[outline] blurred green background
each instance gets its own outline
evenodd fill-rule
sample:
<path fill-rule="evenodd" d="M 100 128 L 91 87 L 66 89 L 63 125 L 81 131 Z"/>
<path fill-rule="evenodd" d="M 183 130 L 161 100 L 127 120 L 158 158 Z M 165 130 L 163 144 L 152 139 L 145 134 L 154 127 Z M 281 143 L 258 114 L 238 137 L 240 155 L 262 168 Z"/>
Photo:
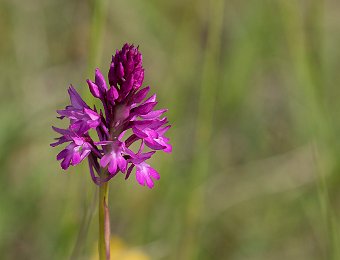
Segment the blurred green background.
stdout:
<path fill-rule="evenodd" d="M 55 158 L 58 150 L 48 147 L 55 135 L 50 125 L 65 126 L 56 119 L 55 111 L 68 104 L 67 87 L 71 83 L 91 102 L 85 79 L 93 77 L 96 66 L 107 74 L 112 53 L 126 42 L 139 45 L 144 57 L 145 81 L 159 97 L 159 107 L 169 107 L 168 117 L 173 127 L 168 134 L 174 147 L 172 155 L 158 154 L 151 164 L 162 174 L 153 191 L 138 185 L 133 176 L 126 182 L 121 174 L 110 181 L 111 231 L 121 249 L 141 253 L 129 258 L 121 256 L 113 259 L 231 259 L 235 260 L 308 259 L 340 259 L 339 217 L 340 151 L 339 87 L 340 77 L 340 3 L 334 0 L 227 0 L 150 1 L 132 0 L 103 1 L 61 0 L 0 0 L 0 255 L 0 259 L 95 259 L 97 237 L 97 187 L 92 183 L 86 164 L 63 172 Z"/>

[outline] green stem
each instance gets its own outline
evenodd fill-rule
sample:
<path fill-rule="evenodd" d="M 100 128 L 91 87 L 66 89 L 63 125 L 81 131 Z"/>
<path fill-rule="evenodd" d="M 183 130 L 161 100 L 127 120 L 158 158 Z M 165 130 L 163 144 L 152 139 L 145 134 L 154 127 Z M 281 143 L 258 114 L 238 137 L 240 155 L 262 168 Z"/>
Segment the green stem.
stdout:
<path fill-rule="evenodd" d="M 110 258 L 110 222 L 108 204 L 108 190 L 109 192 L 108 184 L 106 181 L 104 184 L 99 187 L 99 238 L 98 243 L 99 255 L 99 259 L 102 260 L 109 260 Z"/>

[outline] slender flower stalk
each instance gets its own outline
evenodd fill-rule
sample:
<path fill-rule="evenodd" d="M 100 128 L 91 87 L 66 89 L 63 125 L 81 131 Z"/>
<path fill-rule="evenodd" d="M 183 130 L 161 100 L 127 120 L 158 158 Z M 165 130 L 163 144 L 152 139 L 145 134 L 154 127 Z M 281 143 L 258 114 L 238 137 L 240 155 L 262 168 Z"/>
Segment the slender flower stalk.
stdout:
<path fill-rule="evenodd" d="M 102 185 L 99 188 L 99 234 L 98 247 L 100 259 L 110 259 L 110 222 L 108 204 L 108 194 L 109 190 L 107 182 Z"/>
<path fill-rule="evenodd" d="M 61 135 L 50 146 L 55 147 L 67 142 L 67 146 L 57 155 L 57 160 L 61 160 L 61 166 L 65 171 L 70 166 L 77 165 L 87 158 L 91 177 L 94 183 L 100 186 L 99 207 L 99 247 L 100 259 L 109 259 L 109 241 L 110 233 L 108 201 L 108 181 L 115 177 L 119 172 L 125 174 L 125 179 L 129 178 L 134 168 L 137 182 L 143 186 L 154 187 L 154 181 L 160 178 L 160 174 L 146 162 L 158 151 L 171 152 L 172 148 L 165 134 L 170 128 L 167 118 L 162 116 L 168 109 L 154 109 L 157 104 L 156 93 L 147 98 L 150 90 L 149 86 L 142 88 L 144 77 L 144 69 L 142 65 L 142 56 L 138 48 L 126 43 L 121 50 L 117 50 L 113 56 L 108 75 L 108 85 L 100 70 L 96 68 L 94 81 L 87 80 L 88 87 L 92 95 L 103 103 L 101 108 L 91 107 L 85 103 L 74 87 L 70 86 L 68 90 L 71 104 L 61 110 L 57 110 L 60 119 L 68 118 L 70 123 L 67 129 L 53 127 L 54 131 Z M 89 131 L 94 131 L 98 138 L 94 140 Z"/>

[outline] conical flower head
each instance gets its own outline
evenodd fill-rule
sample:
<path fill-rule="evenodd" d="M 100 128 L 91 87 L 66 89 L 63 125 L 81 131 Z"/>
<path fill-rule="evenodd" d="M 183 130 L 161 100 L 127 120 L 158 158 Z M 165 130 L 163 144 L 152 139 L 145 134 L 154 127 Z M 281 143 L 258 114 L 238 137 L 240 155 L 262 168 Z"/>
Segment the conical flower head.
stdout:
<path fill-rule="evenodd" d="M 134 47 L 134 45 L 125 44 L 121 50 L 117 50 L 116 54 L 112 58 L 112 60 L 109 72 L 109 81 L 110 85 L 118 89 L 121 97 L 123 98 L 133 89 L 138 89 L 142 84 L 144 77 L 144 70 L 142 66 L 142 56 L 138 49 L 138 47 Z"/>

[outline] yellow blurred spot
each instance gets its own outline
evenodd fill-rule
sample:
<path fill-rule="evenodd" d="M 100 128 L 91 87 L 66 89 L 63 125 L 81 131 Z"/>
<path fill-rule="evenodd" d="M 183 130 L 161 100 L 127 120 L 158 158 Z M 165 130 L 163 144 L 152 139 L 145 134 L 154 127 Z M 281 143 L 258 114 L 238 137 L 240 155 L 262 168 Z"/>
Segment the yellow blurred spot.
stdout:
<path fill-rule="evenodd" d="M 122 241 L 119 237 L 113 236 L 111 237 L 110 246 L 110 259 L 113 260 L 148 260 L 151 258 L 150 257 L 146 255 L 143 251 L 138 249 L 132 248 L 125 244 L 123 240 Z M 94 255 L 93 260 L 99 260 L 97 245 L 95 251 Z"/>

